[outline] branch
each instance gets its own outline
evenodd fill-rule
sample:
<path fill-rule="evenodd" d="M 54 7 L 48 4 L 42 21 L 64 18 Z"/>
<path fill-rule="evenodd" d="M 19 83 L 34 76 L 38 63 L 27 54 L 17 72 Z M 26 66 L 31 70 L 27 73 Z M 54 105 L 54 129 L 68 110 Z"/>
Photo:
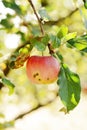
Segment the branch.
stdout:
<path fill-rule="evenodd" d="M 28 0 L 28 1 L 30 4 L 34 12 L 34 14 L 35 14 L 39 24 L 41 31 L 42 35 L 44 35 L 44 31 L 42 26 L 42 22 L 39 17 L 37 13 L 33 3 L 32 4 L 32 0 Z"/>
<path fill-rule="evenodd" d="M 66 17 L 62 18 L 58 19 L 60 20 L 54 21 L 50 21 L 44 24 L 47 25 L 53 25 L 61 23 L 63 21 L 69 17 L 71 17 L 75 12 L 79 10 L 77 7 L 76 9 L 69 13 Z M 41 21 L 38 16 L 35 9 L 33 4 L 31 0 L 28 0 L 30 4 L 31 4 L 35 14 L 37 16 L 38 22 L 39 22 L 42 34 L 44 34 L 44 32 Z M 8 61 L 6 65 L 7 65 L 7 66 L 5 70 L 4 71 L 5 76 L 7 76 L 10 71 L 10 68 L 8 66 Z M 49 49 L 51 54 L 54 53 L 52 50 L 50 50 L 51 48 L 50 49 L 50 44 L 48 44 L 48 47 Z M 2 85 L 4 84 L 0 83 L 0 89 L 4 86 Z M 22 47 L 23 46 L 17 48 L 18 49 Z M 22 46 L 26 45 L 28 43 L 25 44 Z M 8 58 L 8 60 L 9 60 L 9 59 Z"/>
<path fill-rule="evenodd" d="M 14 53 L 16 52 L 21 48 L 27 45 L 27 44 L 31 44 L 29 43 L 31 42 L 27 41 L 22 45 L 17 47 L 13 53 L 12 53 L 8 59 L 6 59 L 5 63 L 6 67 L 3 71 L 2 69 L 4 75 L 7 77 L 11 69 L 9 66 L 9 62 Z M 0 81 L 0 91 L 4 86 Z"/>
<path fill-rule="evenodd" d="M 23 113 L 19 115 L 13 119 L 15 121 L 19 119 L 24 117 L 25 115 L 29 114 L 38 109 L 42 107 L 44 107 L 50 104 L 55 100 L 58 98 L 58 93 L 55 98 L 55 99 L 52 100 L 48 102 L 44 105 L 39 104 L 35 107 L 26 112 Z"/>
<path fill-rule="evenodd" d="M 79 10 L 77 7 L 76 9 L 72 11 L 65 17 L 59 19 L 55 21 L 49 21 L 44 24 L 48 25 L 55 25 L 61 23 L 68 18 L 72 16 L 75 12 Z"/>

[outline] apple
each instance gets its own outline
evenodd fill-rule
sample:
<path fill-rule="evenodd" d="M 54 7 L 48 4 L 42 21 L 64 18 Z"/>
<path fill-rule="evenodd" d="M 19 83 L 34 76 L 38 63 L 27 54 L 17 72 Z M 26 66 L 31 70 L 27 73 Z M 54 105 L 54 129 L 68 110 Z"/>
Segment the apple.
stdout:
<path fill-rule="evenodd" d="M 57 59 L 52 56 L 32 56 L 28 58 L 26 65 L 26 71 L 29 79 L 32 83 L 37 84 L 49 84 L 55 81 L 56 81 L 57 78 L 60 70 L 60 65 Z"/>

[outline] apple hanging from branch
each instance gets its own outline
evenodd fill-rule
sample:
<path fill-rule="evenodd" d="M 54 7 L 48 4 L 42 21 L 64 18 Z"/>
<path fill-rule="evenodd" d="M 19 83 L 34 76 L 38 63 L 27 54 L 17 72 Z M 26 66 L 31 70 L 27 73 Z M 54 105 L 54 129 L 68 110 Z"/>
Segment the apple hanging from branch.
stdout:
<path fill-rule="evenodd" d="M 57 80 L 58 75 L 60 70 L 60 65 L 57 59 L 52 56 L 32 56 L 28 58 L 26 65 L 26 71 L 29 79 L 32 83 L 37 84 L 48 84 L 52 83 Z"/>

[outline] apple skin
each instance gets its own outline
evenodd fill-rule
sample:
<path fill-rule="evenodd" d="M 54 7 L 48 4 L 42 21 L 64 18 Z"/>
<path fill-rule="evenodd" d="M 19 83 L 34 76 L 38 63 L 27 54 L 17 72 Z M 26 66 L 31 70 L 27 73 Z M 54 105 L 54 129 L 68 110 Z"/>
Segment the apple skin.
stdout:
<path fill-rule="evenodd" d="M 26 65 L 26 71 L 29 79 L 32 83 L 37 84 L 48 84 L 52 83 L 57 79 L 60 69 L 60 65 L 57 59 L 52 56 L 32 56 L 28 58 Z"/>

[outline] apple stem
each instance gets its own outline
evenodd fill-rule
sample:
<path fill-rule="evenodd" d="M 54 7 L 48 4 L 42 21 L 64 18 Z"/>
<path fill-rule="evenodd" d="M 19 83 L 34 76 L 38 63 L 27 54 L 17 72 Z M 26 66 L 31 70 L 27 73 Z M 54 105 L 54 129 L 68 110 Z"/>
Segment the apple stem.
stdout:
<path fill-rule="evenodd" d="M 44 56 L 44 52 L 42 50 L 42 56 Z"/>
<path fill-rule="evenodd" d="M 34 12 L 34 14 L 35 14 L 39 24 L 42 35 L 44 35 L 44 30 L 43 29 L 42 22 L 37 13 L 33 3 L 32 0 L 28 0 L 28 1 L 30 4 Z"/>

